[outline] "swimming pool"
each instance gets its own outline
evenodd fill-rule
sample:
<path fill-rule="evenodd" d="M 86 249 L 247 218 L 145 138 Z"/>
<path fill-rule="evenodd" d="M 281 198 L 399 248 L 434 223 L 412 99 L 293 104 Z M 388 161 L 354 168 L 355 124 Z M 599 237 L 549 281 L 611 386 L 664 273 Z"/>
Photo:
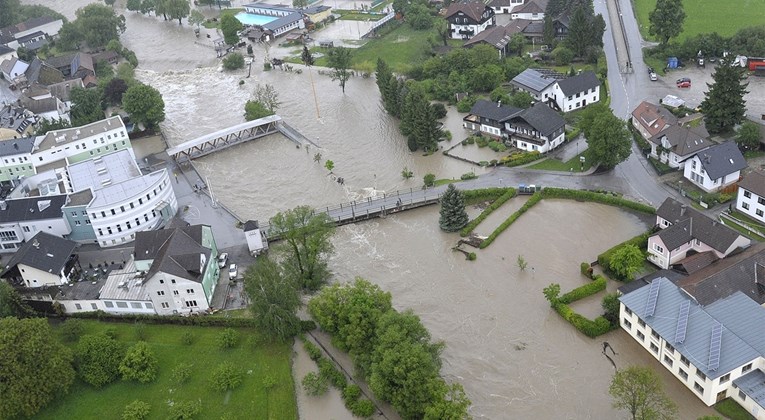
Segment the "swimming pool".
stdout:
<path fill-rule="evenodd" d="M 271 22 L 279 18 L 278 17 L 255 14 L 244 12 L 242 12 L 234 16 L 243 24 L 248 25 L 263 25 Z"/>

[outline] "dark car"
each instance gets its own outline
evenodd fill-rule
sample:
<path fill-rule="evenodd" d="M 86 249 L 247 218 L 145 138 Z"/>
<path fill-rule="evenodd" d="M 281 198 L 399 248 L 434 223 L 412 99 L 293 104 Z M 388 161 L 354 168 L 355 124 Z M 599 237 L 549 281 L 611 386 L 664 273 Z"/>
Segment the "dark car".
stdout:
<path fill-rule="evenodd" d="M 691 79 L 686 77 L 682 77 L 684 78 L 677 79 L 676 83 L 679 84 L 686 82 L 690 84 L 691 83 Z"/>

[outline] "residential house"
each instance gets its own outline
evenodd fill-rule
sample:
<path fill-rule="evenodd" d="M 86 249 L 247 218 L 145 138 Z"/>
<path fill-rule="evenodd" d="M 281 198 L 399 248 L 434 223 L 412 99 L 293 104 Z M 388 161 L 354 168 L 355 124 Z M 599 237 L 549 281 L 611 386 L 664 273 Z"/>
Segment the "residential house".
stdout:
<path fill-rule="evenodd" d="M 325 5 L 317 5 L 313 6 L 310 6 L 300 10 L 310 21 L 314 23 L 318 23 L 322 22 L 330 17 L 332 13 L 332 7 Z"/>
<path fill-rule="evenodd" d="M 473 0 L 471 1 L 463 1 L 451 3 L 448 8 L 445 17 L 449 23 L 451 36 L 452 39 L 469 39 L 485 30 L 489 27 L 495 24 L 495 12 L 491 7 L 480 1 Z"/>
<path fill-rule="evenodd" d="M 463 118 L 463 127 L 470 130 L 477 130 L 485 134 L 496 137 L 504 137 L 505 121 L 512 116 L 521 112 L 521 109 L 509 106 L 502 105 L 501 102 L 496 103 L 491 101 L 483 100 L 478 100 L 473 106 L 469 114 Z"/>
<path fill-rule="evenodd" d="M 642 101 L 633 111 L 631 121 L 632 125 L 641 135 L 644 139 L 648 140 L 660 133 L 662 131 L 678 123 L 677 119 L 669 110 L 662 106 L 656 105 L 646 101 Z"/>
<path fill-rule="evenodd" d="M 15 55 L 4 60 L 0 66 L 0 71 L 2 71 L 2 75 L 5 80 L 12 84 L 16 78 L 23 75 L 26 71 L 29 66 L 29 64 L 19 59 Z"/>
<path fill-rule="evenodd" d="M 538 102 L 531 107 L 515 114 L 504 120 L 505 128 L 514 146 L 524 151 L 537 151 L 541 153 L 546 153 L 554 149 L 563 143 L 565 139 L 565 121 L 559 114 L 543 103 Z"/>
<path fill-rule="evenodd" d="M 690 164 L 684 165 L 684 177 L 689 180 L 695 185 L 707 192 L 712 192 L 719 191 L 730 185 L 736 183 L 740 178 L 741 170 L 747 167 L 747 162 L 734 141 L 728 142 L 713 146 L 699 152 L 690 159 Z"/>
<path fill-rule="evenodd" d="M 36 51 L 48 44 L 48 40 L 46 34 L 41 31 L 36 31 L 36 32 L 17 38 L 16 41 L 18 44 L 17 50 L 19 48 L 23 48 L 29 51 Z"/>
<path fill-rule="evenodd" d="M 512 34 L 507 26 L 492 26 L 469 39 L 463 46 L 465 48 L 471 48 L 476 45 L 483 44 L 489 45 L 496 49 L 497 49 L 500 59 L 506 57 L 510 52 L 508 47 Z"/>
<path fill-rule="evenodd" d="M 42 62 L 39 58 L 35 57 L 25 71 L 23 75 L 18 76 L 15 80 L 15 84 L 22 89 L 37 83 L 46 86 L 64 81 L 65 79 L 63 74 L 58 70 Z"/>
<path fill-rule="evenodd" d="M 524 0 L 492 0 L 487 4 L 494 10 L 495 14 L 509 14 L 516 8 L 523 5 Z"/>
<path fill-rule="evenodd" d="M 63 105 L 63 109 L 64 113 L 68 114 L 71 108 L 71 91 L 75 88 L 85 88 L 82 79 L 73 79 L 45 86 L 41 85 L 37 83 L 24 90 L 24 96 L 32 99 L 37 100 L 53 97 L 58 99 Z"/>
<path fill-rule="evenodd" d="M 58 286 L 65 285 L 78 276 L 80 269 L 77 256 L 73 252 L 76 246 L 74 242 L 43 232 L 38 232 L 31 240 L 25 243 L 13 254 L 5 265 L 0 277 L 8 281 L 12 285 L 32 288 L 48 286 Z"/>
<path fill-rule="evenodd" d="M 67 195 L 52 195 L 4 200 L 0 201 L 0 243 L 1 247 L 0 252 L 5 253 L 14 252 L 39 232 L 44 232 L 59 237 L 64 237 L 71 231 L 62 217 L 62 207 L 66 204 Z"/>
<path fill-rule="evenodd" d="M 103 51 L 98 53 L 92 54 L 92 62 L 96 64 L 102 61 L 108 64 L 117 64 L 120 57 L 118 53 L 114 51 L 106 50 L 108 51 Z"/>
<path fill-rule="evenodd" d="M 765 176 L 764 172 L 754 171 L 744 176 L 739 185 L 736 201 L 736 209 L 761 223 L 765 224 Z"/>
<path fill-rule="evenodd" d="M 70 119 L 67 106 L 62 101 L 55 97 L 51 96 L 46 98 L 34 99 L 24 96 L 23 95 L 19 102 L 27 109 L 41 119 L 54 120 L 62 119 L 68 122 Z"/>
<path fill-rule="evenodd" d="M 19 40 L 36 33 L 40 32 L 47 38 L 55 39 L 63 25 L 63 21 L 49 16 L 40 16 L 42 17 L 33 18 L 21 23 L 0 29 L 0 44 L 3 44 L 13 49 L 17 49 L 20 45 Z"/>
<path fill-rule="evenodd" d="M 704 403 L 710 406 L 728 397 L 732 398 L 758 419 L 765 419 L 765 399 L 761 390 L 765 387 L 765 338 L 761 327 L 765 321 L 765 308 L 739 291 L 706 305 L 702 305 L 690 297 L 668 279 L 660 277 L 648 284 L 626 293 L 620 297 L 620 325 L 628 334 Z"/>
<path fill-rule="evenodd" d="M 511 19 L 522 19 L 539 21 L 543 20 L 545 16 L 545 11 L 549 0 L 527 0 L 524 4 L 512 10 L 511 15 Z"/>
<path fill-rule="evenodd" d="M 537 101 L 547 103 L 554 100 L 554 93 L 553 92 L 556 81 L 565 79 L 566 75 L 547 69 L 526 69 L 511 80 L 511 84 L 521 91 L 527 92 Z"/>
<path fill-rule="evenodd" d="M 18 56 L 15 50 L 4 45 L 0 44 L 0 63 L 2 63 L 6 60 L 8 60 L 12 58 L 18 58 Z"/>
<path fill-rule="evenodd" d="M 739 249 L 748 247 L 751 241 L 734 230 L 671 198 L 667 198 L 657 210 L 657 225 L 661 230 L 648 238 L 648 260 L 663 269 L 667 269 L 676 264 L 681 264 L 682 259 L 695 254 L 710 251 L 714 253 L 717 258 L 724 258 Z"/>
<path fill-rule="evenodd" d="M 7 188 L 20 178 L 35 174 L 35 170 L 32 166 L 30 159 L 30 153 L 34 145 L 34 137 L 18 137 L 20 138 L 0 141 L 0 185 Z M 0 122 L 3 118 L 2 113 L 0 110 Z M 13 133 L 18 133 L 14 129 Z"/>
<path fill-rule="evenodd" d="M 701 127 L 688 127 L 677 125 L 671 125 L 648 139 L 651 146 L 650 156 L 658 159 L 673 168 L 683 168 L 685 162 L 696 154 L 710 147 L 714 144 L 708 138 L 708 133 Z"/>
<path fill-rule="evenodd" d="M 552 91 L 552 96 L 558 110 L 567 112 L 579 109 L 591 104 L 599 101 L 600 95 L 600 81 L 594 72 L 590 71 L 586 71 L 577 75 L 558 80 L 554 83 Z"/>
<path fill-rule="evenodd" d="M 38 119 L 32 112 L 23 107 L 11 104 L 7 104 L 0 108 L 0 142 L 7 140 L 11 144 L 17 139 L 31 134 Z M 3 170 L 0 170 L 0 182 L 2 179 Z"/>
<path fill-rule="evenodd" d="M 63 55 L 64 56 L 51 57 L 45 60 L 45 63 L 49 66 L 54 68 L 61 72 L 66 77 L 72 79 L 82 79 L 87 76 L 95 74 L 95 69 L 93 57 L 90 54 L 78 52 L 78 53 Z"/>

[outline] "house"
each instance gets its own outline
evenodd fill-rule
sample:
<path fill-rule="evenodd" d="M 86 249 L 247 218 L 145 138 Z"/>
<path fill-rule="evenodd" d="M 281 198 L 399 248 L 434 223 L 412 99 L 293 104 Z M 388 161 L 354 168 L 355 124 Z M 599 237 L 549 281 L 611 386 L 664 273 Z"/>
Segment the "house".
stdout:
<path fill-rule="evenodd" d="M 505 135 L 504 130 L 505 126 L 504 122 L 512 116 L 521 112 L 522 110 L 518 108 L 502 105 L 501 102 L 497 103 L 485 100 L 478 100 L 473 106 L 469 114 L 463 118 L 463 127 L 470 130 L 477 130 L 485 134 L 496 137 L 502 137 Z"/>
<path fill-rule="evenodd" d="M 565 139 L 565 121 L 559 114 L 543 103 L 538 102 L 531 107 L 515 114 L 504 120 L 505 128 L 514 146 L 524 151 L 537 151 L 541 153 L 547 153 L 562 144 Z"/>
<path fill-rule="evenodd" d="M 94 75 L 95 73 L 94 59 L 90 54 L 77 52 L 79 53 L 69 54 L 61 56 L 51 57 L 45 60 L 45 64 L 60 71 L 65 77 L 72 79 L 82 79 L 89 75 Z"/>
<path fill-rule="evenodd" d="M 0 63 L 2 63 L 6 60 L 8 60 L 12 58 L 18 58 L 17 54 L 15 50 L 4 45 L 0 44 Z"/>
<path fill-rule="evenodd" d="M 31 134 L 38 119 L 32 112 L 23 107 L 11 104 L 7 104 L 0 108 L 0 143 L 7 139 L 12 144 L 17 139 Z M 2 181 L 2 177 L 3 171 L 0 169 L 0 181 Z M 0 163 L 0 168 L 4 166 Z"/>
<path fill-rule="evenodd" d="M 703 402 L 710 406 L 728 397 L 732 398 L 758 419 L 765 419 L 765 401 L 762 391 L 765 386 L 765 375 L 762 370 L 765 365 L 765 336 L 762 332 L 762 326 L 765 321 L 765 308 L 739 291 L 704 306 L 690 297 L 668 279 L 660 277 L 648 284 L 626 293 L 620 297 L 620 325 L 629 335 Z"/>
<path fill-rule="evenodd" d="M 663 269 L 667 269 L 676 264 L 681 264 L 682 259 L 695 254 L 710 251 L 714 253 L 717 258 L 724 258 L 739 249 L 748 247 L 751 241 L 730 228 L 671 198 L 667 198 L 657 210 L 657 225 L 661 230 L 648 238 L 648 260 Z"/>
<path fill-rule="evenodd" d="M 54 120 L 62 119 L 68 122 L 69 118 L 68 109 L 64 103 L 55 97 L 50 97 L 38 99 L 34 99 L 24 96 L 20 100 L 21 104 L 27 109 L 41 119 Z"/>
<path fill-rule="evenodd" d="M 567 37 L 570 25 L 570 18 L 567 12 L 553 19 L 553 25 L 555 37 L 556 39 L 561 40 L 565 39 Z"/>
<path fill-rule="evenodd" d="M 688 127 L 677 125 L 671 125 L 647 140 L 651 146 L 650 156 L 658 159 L 673 168 L 683 168 L 685 162 L 699 152 L 711 147 L 714 143 L 707 139 L 708 133 L 700 127 Z"/>
<path fill-rule="evenodd" d="M 480 1 L 473 0 L 471 1 L 463 1 L 451 3 L 445 15 L 450 27 L 451 39 L 469 39 L 485 30 L 490 26 L 495 25 L 495 12 L 491 7 Z"/>
<path fill-rule="evenodd" d="M 29 51 L 36 51 L 40 49 L 44 46 L 48 44 L 48 40 L 45 33 L 41 31 L 36 31 L 36 32 L 17 38 L 16 41 L 18 44 L 17 50 L 19 48 L 24 48 Z"/>
<path fill-rule="evenodd" d="M 7 280 L 12 285 L 32 288 L 48 286 L 58 286 L 65 285 L 78 276 L 80 268 L 77 256 L 73 252 L 76 246 L 74 242 L 43 232 L 37 232 L 31 240 L 25 243 L 13 254 L 5 265 L 0 277 Z"/>
<path fill-rule="evenodd" d="M 545 16 L 545 11 L 549 0 L 527 0 L 524 4 L 512 10 L 511 15 L 511 19 L 522 19 L 542 21 Z"/>
<path fill-rule="evenodd" d="M 304 8 L 300 11 L 313 23 L 318 23 L 322 22 L 330 17 L 332 13 L 332 7 L 325 5 L 317 5 Z"/>
<path fill-rule="evenodd" d="M 593 71 L 586 71 L 577 75 L 558 80 L 554 83 L 552 91 L 552 96 L 558 110 L 567 112 L 579 109 L 591 104 L 599 101 L 600 93 L 600 81 Z"/>
<path fill-rule="evenodd" d="M 260 254 L 268 249 L 268 242 L 264 232 L 259 227 L 257 220 L 249 220 L 243 225 L 243 230 L 246 238 L 249 251 L 251 255 L 255 256 Z"/>
<path fill-rule="evenodd" d="M 92 59 L 93 63 L 97 63 L 101 61 L 105 62 L 109 64 L 116 64 L 119 60 L 120 56 L 114 51 L 106 50 L 108 51 L 103 51 L 99 53 L 92 54 Z"/>
<path fill-rule="evenodd" d="M 205 312 L 209 309 L 213 294 L 220 274 L 217 262 L 218 250 L 210 226 L 204 225 L 195 225 L 140 233 L 136 236 L 135 249 L 135 267 L 137 271 L 146 272 L 144 281 L 155 310 L 159 315 L 184 314 Z"/>
<path fill-rule="evenodd" d="M 689 180 L 695 185 L 707 192 L 713 192 L 721 190 L 728 186 L 733 184 L 739 180 L 740 176 L 741 170 L 747 167 L 747 163 L 744 157 L 739 150 L 735 142 L 731 141 L 710 147 L 695 154 L 684 167 L 684 177 Z"/>
<path fill-rule="evenodd" d="M 736 200 L 736 209 L 761 223 L 765 224 L 765 174 L 759 171 L 755 171 L 748 174 L 739 182 L 738 187 L 739 187 Z"/>
<path fill-rule="evenodd" d="M 537 101 L 547 103 L 553 99 L 554 83 L 559 80 L 565 79 L 566 75 L 547 69 L 526 69 L 511 80 L 511 84 L 521 91 L 527 92 Z"/>
<path fill-rule="evenodd" d="M 0 66 L 0 71 L 2 71 L 2 75 L 5 80 L 12 84 L 16 78 L 23 75 L 26 71 L 29 66 L 25 61 L 19 60 L 16 56 L 12 56 L 11 58 L 4 60 Z"/>
<path fill-rule="evenodd" d="M 498 50 L 499 58 L 501 59 L 507 56 L 510 52 L 508 47 L 512 34 L 507 26 L 492 26 L 469 39 L 463 46 L 465 48 L 471 48 L 476 45 L 483 44 L 489 45 Z"/>
<path fill-rule="evenodd" d="M 647 141 L 669 127 L 677 124 L 678 120 L 669 110 L 662 106 L 656 105 L 646 101 L 642 101 L 633 111 L 631 121 L 632 125 L 641 135 Z"/>
<path fill-rule="evenodd" d="M 65 237 L 70 231 L 62 216 L 62 207 L 66 204 L 67 195 L 51 195 L 4 200 L 0 201 L 0 240 L 2 244 L 0 252 L 5 253 L 13 252 L 22 247 L 23 243 L 29 241 L 40 231 L 59 237 Z"/>
<path fill-rule="evenodd" d="M 509 14 L 516 8 L 524 4 L 524 0 L 492 0 L 487 4 L 492 8 L 496 14 Z"/>
<path fill-rule="evenodd" d="M 39 58 L 35 57 L 29 65 L 25 72 L 16 79 L 16 85 L 22 88 L 29 86 L 36 83 L 46 86 L 64 81 L 65 79 L 63 74 L 58 70 L 42 62 Z"/>
<path fill-rule="evenodd" d="M 42 33 L 45 38 L 50 38 L 55 39 L 63 25 L 63 21 L 49 16 L 40 16 L 42 17 L 33 18 L 21 23 L 0 29 L 0 43 L 5 45 L 13 49 L 17 49 L 20 45 L 19 40 L 36 33 Z"/>

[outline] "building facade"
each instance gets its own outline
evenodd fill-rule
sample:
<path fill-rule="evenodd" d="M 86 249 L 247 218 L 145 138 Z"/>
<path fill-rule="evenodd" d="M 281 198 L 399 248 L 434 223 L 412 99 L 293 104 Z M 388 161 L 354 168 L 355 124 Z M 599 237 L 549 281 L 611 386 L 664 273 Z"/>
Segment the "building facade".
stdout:
<path fill-rule="evenodd" d="M 451 39 L 469 39 L 485 30 L 490 26 L 495 25 L 495 13 L 493 9 L 482 2 L 476 1 L 469 1 L 465 2 L 455 2 L 449 5 L 445 17 L 449 23 Z"/>
<path fill-rule="evenodd" d="M 740 178 L 740 172 L 747 167 L 747 162 L 735 143 L 732 141 L 710 147 L 694 155 L 684 166 L 684 177 L 703 190 L 707 192 L 715 192 L 723 189 L 737 182 Z"/>
<path fill-rule="evenodd" d="M 765 174 L 756 171 L 747 174 L 739 184 L 736 200 L 736 209 L 742 212 L 765 225 Z"/>

